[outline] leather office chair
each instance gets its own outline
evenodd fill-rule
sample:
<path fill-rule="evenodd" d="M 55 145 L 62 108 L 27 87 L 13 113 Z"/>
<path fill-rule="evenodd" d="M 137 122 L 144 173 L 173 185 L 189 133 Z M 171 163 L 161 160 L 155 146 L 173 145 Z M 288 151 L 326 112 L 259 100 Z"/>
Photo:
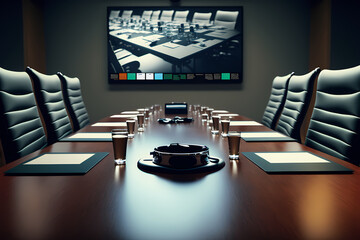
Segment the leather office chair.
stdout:
<path fill-rule="evenodd" d="M 211 12 L 207 13 L 205 13 L 195 12 L 193 16 L 192 23 L 204 24 L 208 24 L 210 23 L 210 19 L 212 14 Z"/>
<path fill-rule="evenodd" d="M 161 21 L 170 22 L 172 21 L 172 17 L 174 13 L 174 10 L 163 10 L 161 14 L 160 19 Z"/>
<path fill-rule="evenodd" d="M 161 11 L 159 10 L 155 10 L 157 11 L 153 11 L 151 18 L 151 21 L 156 22 L 160 19 L 159 18 Z"/>
<path fill-rule="evenodd" d="M 0 132 L 1 140 L 5 162 L 8 163 L 42 148 L 47 145 L 45 132 L 39 115 L 32 86 L 31 80 L 25 72 L 18 72 L 10 71 L 0 68 Z"/>
<path fill-rule="evenodd" d="M 143 10 L 142 17 L 140 17 L 144 20 L 150 20 L 151 18 L 151 16 L 153 12 L 152 10 L 145 10 L 144 12 Z"/>
<path fill-rule="evenodd" d="M 48 144 L 51 144 L 68 135 L 73 132 L 72 129 L 69 117 L 66 110 L 62 93 L 61 85 L 61 81 L 57 75 L 47 75 L 40 73 L 33 69 L 27 66 L 26 71 L 30 76 L 33 82 L 35 95 L 40 111 L 45 123 Z"/>
<path fill-rule="evenodd" d="M 81 91 L 80 81 L 77 77 L 73 78 L 66 76 L 59 72 L 58 75 L 62 83 L 62 88 L 64 100 L 67 109 L 71 120 L 74 131 L 77 131 L 90 123 L 88 115 L 82 96 Z"/>
<path fill-rule="evenodd" d="M 225 27 L 229 29 L 235 29 L 235 27 L 237 19 L 239 12 L 237 11 L 226 11 L 218 10 L 216 13 L 214 23 L 216 25 Z"/>
<path fill-rule="evenodd" d="M 114 20 L 118 18 L 120 13 L 120 11 L 118 10 L 112 10 L 109 15 L 109 20 Z"/>
<path fill-rule="evenodd" d="M 317 85 L 316 99 L 314 109 L 310 121 L 308 132 L 306 138 L 305 145 L 360 166 L 360 64 L 359 66 L 347 69 L 339 70 L 323 70 L 319 75 Z"/>
<path fill-rule="evenodd" d="M 316 68 L 316 69 L 304 75 L 293 75 L 289 81 L 288 89 L 286 98 L 283 110 L 280 116 L 278 123 L 276 127 L 276 131 L 280 132 L 297 140 L 301 143 L 301 128 L 308 110 L 309 105 L 312 98 L 315 81 L 320 71 L 320 68 Z"/>
<path fill-rule="evenodd" d="M 174 17 L 174 19 L 173 20 L 177 22 L 179 22 L 186 23 L 188 14 L 189 14 L 189 10 L 185 10 L 187 11 L 176 11 Z"/>
<path fill-rule="evenodd" d="M 289 81 L 291 77 L 294 73 L 292 73 L 285 76 L 278 76 L 274 78 L 272 86 L 271 94 L 263 116 L 262 121 L 263 125 L 264 125 L 272 129 L 275 129 L 278 120 L 284 106 L 287 93 L 288 85 Z"/>
<path fill-rule="evenodd" d="M 124 10 L 121 16 L 122 19 L 130 19 L 133 12 L 133 10 Z"/>

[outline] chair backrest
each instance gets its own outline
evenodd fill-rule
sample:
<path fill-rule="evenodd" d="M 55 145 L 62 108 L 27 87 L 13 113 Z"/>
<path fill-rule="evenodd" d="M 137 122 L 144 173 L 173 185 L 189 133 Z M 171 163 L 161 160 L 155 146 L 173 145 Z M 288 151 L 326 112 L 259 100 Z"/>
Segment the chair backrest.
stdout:
<path fill-rule="evenodd" d="M 157 11 L 153 11 L 151 18 L 151 21 L 155 21 L 159 20 L 159 18 L 161 11 L 159 10 L 155 10 Z"/>
<path fill-rule="evenodd" d="M 150 20 L 151 18 L 151 16 L 153 12 L 152 10 L 144 10 L 142 14 L 142 17 L 141 18 L 145 20 Z"/>
<path fill-rule="evenodd" d="M 133 12 L 133 10 L 124 10 L 122 13 L 121 17 L 124 19 L 128 19 L 132 17 L 131 16 Z"/>
<path fill-rule="evenodd" d="M 192 24 L 193 23 L 205 24 L 209 24 L 210 23 L 210 19 L 212 14 L 211 12 L 207 13 L 205 13 L 195 12 L 193 16 Z"/>
<path fill-rule="evenodd" d="M 172 21 L 172 17 L 174 13 L 174 10 L 163 10 L 160 17 L 160 20 L 163 21 L 169 22 Z"/>
<path fill-rule="evenodd" d="M 189 14 L 189 10 L 184 10 L 186 11 L 176 11 L 174 17 L 174 19 L 172 20 L 179 22 L 186 22 L 188 14 Z"/>
<path fill-rule="evenodd" d="M 239 12 L 237 11 L 226 11 L 218 10 L 216 13 L 214 23 L 215 25 L 219 25 L 225 27 L 229 29 L 235 29 L 235 27 L 237 19 Z"/>
<path fill-rule="evenodd" d="M 32 86 L 31 80 L 25 72 L 18 72 L 10 71 L 0 68 L 0 135 L 6 163 L 8 163 L 21 157 L 43 148 L 47 144 L 44 130 L 38 111 Z"/>
<path fill-rule="evenodd" d="M 33 69 L 27 66 L 26 71 L 30 76 L 33 81 L 34 89 L 35 96 L 40 110 L 40 112 L 43 117 L 45 124 L 46 131 L 48 139 L 48 144 L 51 144 L 66 136 L 71 133 L 72 133 L 72 129 L 69 117 L 66 110 L 61 87 L 61 81 L 57 75 L 47 75 L 40 73 Z"/>
<path fill-rule="evenodd" d="M 109 17 L 109 19 L 115 19 L 119 17 L 119 15 L 120 11 L 118 10 L 111 10 Z"/>
<path fill-rule="evenodd" d="M 262 119 L 262 123 L 266 126 L 270 128 L 275 129 L 278 120 L 284 105 L 287 93 L 288 86 L 289 80 L 294 73 L 292 73 L 285 76 L 278 76 L 274 78 L 272 85 L 271 95 L 270 95 L 268 103 L 265 109 L 264 114 Z"/>
<path fill-rule="evenodd" d="M 280 132 L 293 138 L 301 142 L 300 130 L 304 121 L 312 97 L 315 81 L 320 71 L 320 68 L 316 68 L 316 69 L 304 75 L 293 75 L 289 81 L 288 89 L 284 107 L 280 116 L 278 123 L 276 127 L 276 131 Z"/>
<path fill-rule="evenodd" d="M 65 105 L 67 109 L 73 126 L 73 131 L 77 131 L 90 123 L 87 110 L 83 101 L 81 90 L 80 81 L 79 79 L 75 77 L 73 78 L 66 76 L 59 72 L 58 75 L 62 83 L 62 88 Z"/>
<path fill-rule="evenodd" d="M 359 66 L 347 69 L 339 70 L 323 70 L 319 75 L 317 84 L 316 101 L 310 121 L 308 132 L 306 138 L 305 145 L 358 165 L 360 164 L 360 64 Z"/>

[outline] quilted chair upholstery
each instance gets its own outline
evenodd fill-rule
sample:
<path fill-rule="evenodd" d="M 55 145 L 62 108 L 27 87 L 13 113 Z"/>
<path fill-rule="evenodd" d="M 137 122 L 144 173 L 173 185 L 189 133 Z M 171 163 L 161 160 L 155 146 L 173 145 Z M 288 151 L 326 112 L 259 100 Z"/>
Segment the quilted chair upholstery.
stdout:
<path fill-rule="evenodd" d="M 262 120 L 262 123 L 266 126 L 270 128 L 275 129 L 278 120 L 284 105 L 287 93 L 288 86 L 289 80 L 294 73 L 292 73 L 285 76 L 279 76 L 275 77 L 273 81 L 271 93 L 267 106 L 266 106 Z"/>
<path fill-rule="evenodd" d="M 87 110 L 83 101 L 81 91 L 80 80 L 77 78 L 73 78 L 66 76 L 59 72 L 58 75 L 61 80 L 64 99 L 65 104 L 71 119 L 73 126 L 74 132 L 82 128 L 90 123 Z"/>
<path fill-rule="evenodd" d="M 69 117 L 68 117 L 63 98 L 61 86 L 61 81 L 57 75 L 47 75 L 40 73 L 33 69 L 28 66 L 26 70 L 31 77 L 33 81 L 35 94 L 39 107 L 41 113 L 43 117 L 45 123 L 48 140 L 48 143 L 51 144 L 68 135 L 72 133 L 72 129 Z"/>
<path fill-rule="evenodd" d="M 46 146 L 46 137 L 38 111 L 30 78 L 25 72 L 18 72 L 10 71 L 0 68 L 0 128 L 1 140 L 6 163 L 8 163 L 42 148 Z"/>
<path fill-rule="evenodd" d="M 316 68 L 316 69 L 307 74 L 299 76 L 300 75 L 293 75 L 289 81 L 288 89 L 286 98 L 283 110 L 280 116 L 278 123 L 276 127 L 276 131 L 280 132 L 297 140 L 301 143 L 300 133 L 301 127 L 307 112 L 313 93 L 315 81 L 320 71 L 320 68 Z"/>
<path fill-rule="evenodd" d="M 305 145 L 321 151 L 328 154 L 350 162 L 357 165 L 360 165 L 360 74 L 360 64 L 359 66 L 347 69 L 339 70 L 324 70 L 320 73 L 318 78 L 316 98 L 314 109 L 310 121 L 308 132 L 306 138 Z"/>

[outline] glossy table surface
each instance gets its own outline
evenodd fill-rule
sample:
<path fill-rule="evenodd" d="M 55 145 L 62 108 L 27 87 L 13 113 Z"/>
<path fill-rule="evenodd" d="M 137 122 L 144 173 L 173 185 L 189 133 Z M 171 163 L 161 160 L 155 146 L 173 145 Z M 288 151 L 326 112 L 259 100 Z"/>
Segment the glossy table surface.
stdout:
<path fill-rule="evenodd" d="M 354 174 L 267 174 L 241 154 L 239 161 L 229 161 L 227 139 L 217 135 L 212 135 L 206 125 L 196 116 L 194 123 L 184 124 L 162 125 L 156 122 L 156 118 L 164 116 L 161 111 L 151 115 L 144 133 L 138 134 L 128 143 L 127 162 L 125 166 L 114 166 L 112 142 L 59 142 L 5 166 L 1 168 L 0 185 L 0 239 L 360 239 L 360 171 L 358 167 L 295 142 L 249 142 L 241 141 L 241 151 L 309 151 L 354 170 Z M 176 142 L 208 145 L 211 155 L 222 158 L 226 161 L 225 167 L 213 173 L 191 174 L 154 174 L 141 171 L 137 166 L 137 162 L 140 158 L 145 157 L 157 146 L 170 144 Z M 85 175 L 31 176 L 5 176 L 5 171 L 33 157 L 45 152 L 110 152 L 107 156 Z M 232 131 L 266 131 L 271 130 L 263 126 L 251 127 L 231 127 Z M 95 127 L 87 126 L 80 132 L 102 132 L 111 131 L 110 127 Z M 101 121 L 124 121 L 124 119 L 106 118 Z M 236 117 L 237 120 L 250 120 L 244 117 Z"/>

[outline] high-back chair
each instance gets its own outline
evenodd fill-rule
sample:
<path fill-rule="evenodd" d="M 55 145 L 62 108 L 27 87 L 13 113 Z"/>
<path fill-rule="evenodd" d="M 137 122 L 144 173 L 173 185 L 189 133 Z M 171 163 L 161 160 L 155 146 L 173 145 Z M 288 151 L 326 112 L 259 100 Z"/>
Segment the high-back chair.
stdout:
<path fill-rule="evenodd" d="M 161 14 L 160 19 L 162 21 L 168 22 L 172 21 L 173 13 L 174 15 L 174 10 L 163 10 Z"/>
<path fill-rule="evenodd" d="M 124 10 L 122 13 L 121 18 L 124 19 L 130 19 L 133 12 L 133 10 Z"/>
<path fill-rule="evenodd" d="M 119 17 L 120 11 L 121 10 L 111 10 L 109 17 L 110 20 L 117 19 Z"/>
<path fill-rule="evenodd" d="M 226 11 L 218 10 L 216 13 L 214 21 L 214 24 L 217 25 L 225 27 L 229 29 L 235 29 L 236 24 L 239 13 L 238 11 Z"/>
<path fill-rule="evenodd" d="M 151 16 L 153 12 L 152 10 L 144 10 L 141 17 L 143 20 L 150 20 L 151 18 Z"/>
<path fill-rule="evenodd" d="M 159 20 L 159 15 L 160 17 L 161 10 L 157 10 L 153 11 L 151 18 L 151 21 L 154 21 L 155 22 Z"/>
<path fill-rule="evenodd" d="M 316 99 L 306 138 L 305 145 L 341 159 L 348 161 L 359 166 L 360 164 L 360 64 L 359 66 L 347 69 L 339 70 L 323 70 L 319 75 L 317 85 Z"/>
<path fill-rule="evenodd" d="M 210 19 L 212 14 L 211 12 L 207 13 L 205 13 L 195 12 L 193 16 L 192 23 L 204 24 L 208 24 L 210 23 Z"/>
<path fill-rule="evenodd" d="M 262 119 L 262 123 L 266 126 L 272 129 L 275 129 L 278 120 L 284 105 L 287 93 L 288 86 L 289 80 L 294 73 L 292 73 L 285 76 L 278 76 L 274 78 L 272 85 L 271 95 L 270 95 L 268 103 L 265 109 L 264 114 Z"/>
<path fill-rule="evenodd" d="M 179 22 L 186 22 L 188 14 L 189 14 L 189 10 L 186 10 L 182 11 L 176 11 L 174 17 L 174 19 L 172 20 Z"/>
<path fill-rule="evenodd" d="M 33 81 L 34 91 L 39 108 L 44 120 L 47 136 L 48 143 L 51 144 L 57 141 L 73 132 L 72 129 L 69 117 L 66 110 L 61 87 L 61 81 L 57 75 L 47 75 L 40 73 L 33 69 L 27 66 L 26 71 L 30 76 Z"/>
<path fill-rule="evenodd" d="M 38 111 L 33 91 L 31 80 L 25 72 L 18 72 L 10 71 L 0 68 L 0 133 L 3 152 L 5 158 L 5 162 L 8 163 L 42 148 L 47 145 L 45 133 Z"/>
<path fill-rule="evenodd" d="M 278 123 L 276 127 L 276 131 L 280 132 L 295 139 L 300 143 L 305 136 L 301 136 L 301 127 L 303 126 L 304 120 L 309 108 L 310 102 L 312 98 L 315 81 L 320 71 L 320 68 L 316 68 L 316 69 L 304 75 L 293 75 L 289 81 L 288 89 L 285 102 L 284 107 L 279 119 Z"/>
<path fill-rule="evenodd" d="M 73 128 L 74 131 L 77 131 L 90 123 L 88 115 L 82 96 L 81 91 L 80 80 L 74 76 L 74 78 L 66 76 L 59 72 L 58 75 L 62 83 L 62 88 L 65 105 L 68 111 Z"/>

